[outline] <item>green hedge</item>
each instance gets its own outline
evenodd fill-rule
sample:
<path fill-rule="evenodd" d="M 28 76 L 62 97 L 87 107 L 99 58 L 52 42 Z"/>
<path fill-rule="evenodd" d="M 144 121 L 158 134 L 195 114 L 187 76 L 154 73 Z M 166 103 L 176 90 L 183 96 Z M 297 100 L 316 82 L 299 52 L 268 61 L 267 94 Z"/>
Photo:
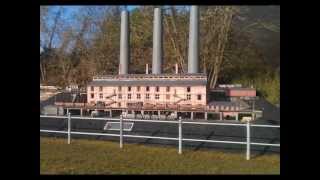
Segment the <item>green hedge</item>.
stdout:
<path fill-rule="evenodd" d="M 257 89 L 257 94 L 262 97 L 266 99 L 268 101 L 273 104 L 277 104 L 280 103 L 280 76 L 277 72 L 273 74 L 266 74 L 257 76 L 253 78 L 241 77 L 237 79 L 234 80 L 233 83 L 239 83 L 243 85 L 244 86 L 248 86 L 249 88 L 252 84 L 253 86 L 253 87 Z"/>

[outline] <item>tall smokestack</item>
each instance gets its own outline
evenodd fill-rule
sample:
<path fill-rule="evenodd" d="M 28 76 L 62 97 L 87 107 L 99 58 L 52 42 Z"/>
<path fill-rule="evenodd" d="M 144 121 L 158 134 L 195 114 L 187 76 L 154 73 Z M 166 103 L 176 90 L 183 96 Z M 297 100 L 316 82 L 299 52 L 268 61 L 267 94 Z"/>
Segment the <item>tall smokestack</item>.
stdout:
<path fill-rule="evenodd" d="M 149 74 L 149 67 L 147 63 L 146 66 L 146 74 Z"/>
<path fill-rule="evenodd" d="M 175 67 L 175 71 L 177 75 L 179 72 L 178 64 L 176 62 Z"/>
<path fill-rule="evenodd" d="M 121 12 L 121 26 L 120 45 L 120 57 L 119 74 L 128 74 L 128 70 L 129 54 L 129 28 L 128 12 L 125 10 Z"/>
<path fill-rule="evenodd" d="M 155 8 L 154 11 L 154 20 L 153 39 L 153 50 L 152 69 L 152 73 L 155 74 L 161 74 L 162 72 L 162 32 L 162 20 L 161 9 L 159 8 Z"/>
<path fill-rule="evenodd" d="M 189 41 L 188 60 L 188 73 L 198 73 L 199 71 L 199 41 L 198 37 L 199 29 L 199 13 L 198 6 L 191 6 L 190 13 L 190 18 L 189 37 Z"/>

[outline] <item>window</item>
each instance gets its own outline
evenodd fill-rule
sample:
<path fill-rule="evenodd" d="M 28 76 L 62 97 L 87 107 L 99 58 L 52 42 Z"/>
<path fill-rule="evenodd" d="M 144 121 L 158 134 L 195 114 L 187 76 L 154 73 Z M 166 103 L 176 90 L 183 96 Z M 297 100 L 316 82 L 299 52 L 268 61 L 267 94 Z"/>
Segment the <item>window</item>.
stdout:
<path fill-rule="evenodd" d="M 120 86 L 118 86 L 118 91 L 121 91 L 122 89 L 122 87 Z"/>
<path fill-rule="evenodd" d="M 139 93 L 140 89 L 140 86 L 137 86 L 137 90 Z"/>
<path fill-rule="evenodd" d="M 92 92 L 91 97 L 92 98 L 94 98 L 94 94 Z"/>
<path fill-rule="evenodd" d="M 118 105 L 118 107 L 121 107 L 121 102 L 119 102 Z"/>
<path fill-rule="evenodd" d="M 190 92 L 191 90 L 191 88 L 189 87 L 187 87 L 187 92 Z"/>
<path fill-rule="evenodd" d="M 103 87 L 101 85 L 99 88 L 99 91 L 102 91 L 103 89 Z"/>
<path fill-rule="evenodd" d="M 128 91 L 131 91 L 131 86 L 128 86 Z"/>
<path fill-rule="evenodd" d="M 189 94 L 187 94 L 187 100 L 191 100 L 191 95 Z"/>
<path fill-rule="evenodd" d="M 168 85 L 166 88 L 166 92 L 169 92 L 170 91 L 170 87 Z"/>
<path fill-rule="evenodd" d="M 170 99 L 170 95 L 168 93 L 166 96 L 167 101 L 168 100 Z"/>
<path fill-rule="evenodd" d="M 137 99 L 141 99 L 141 95 L 139 94 L 137 94 Z"/>
<path fill-rule="evenodd" d="M 100 100 L 101 99 L 103 99 L 103 94 L 101 92 L 99 95 Z"/>
<path fill-rule="evenodd" d="M 128 94 L 128 99 L 131 99 L 131 94 Z"/>
<path fill-rule="evenodd" d="M 197 99 L 200 100 L 201 100 L 201 95 L 197 95 Z"/>
<path fill-rule="evenodd" d="M 155 99 L 159 99 L 159 94 L 155 94 Z"/>
<path fill-rule="evenodd" d="M 159 92 L 159 86 L 156 86 L 156 92 Z"/>
<path fill-rule="evenodd" d="M 94 86 L 91 86 L 91 91 L 94 91 Z"/>
<path fill-rule="evenodd" d="M 150 86 L 146 86 L 146 91 L 149 91 L 150 88 L 148 87 Z"/>
<path fill-rule="evenodd" d="M 146 99 L 150 99 L 150 94 L 146 94 Z"/>
<path fill-rule="evenodd" d="M 118 94 L 118 99 L 122 99 L 122 94 Z"/>

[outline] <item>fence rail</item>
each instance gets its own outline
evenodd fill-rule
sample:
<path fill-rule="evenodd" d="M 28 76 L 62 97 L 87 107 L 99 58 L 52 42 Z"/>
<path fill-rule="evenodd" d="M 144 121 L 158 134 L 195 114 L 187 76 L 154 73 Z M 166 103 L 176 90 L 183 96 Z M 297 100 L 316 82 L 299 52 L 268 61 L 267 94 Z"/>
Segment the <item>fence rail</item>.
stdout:
<path fill-rule="evenodd" d="M 237 144 L 246 145 L 246 159 L 249 160 L 250 158 L 250 153 L 251 145 L 262 146 L 267 146 L 280 147 L 280 144 L 263 143 L 251 142 L 250 131 L 250 127 L 273 128 L 280 128 L 280 125 L 270 125 L 252 124 L 248 121 L 246 124 L 234 123 L 223 123 L 205 122 L 183 121 L 180 116 L 178 120 L 154 120 L 132 119 L 124 119 L 121 115 L 119 120 L 119 118 L 104 118 L 82 117 L 71 117 L 71 114 L 69 112 L 68 116 L 56 116 L 40 115 L 40 117 L 47 118 L 68 119 L 68 124 L 67 131 L 61 131 L 40 129 L 40 132 L 53 133 L 68 134 L 68 144 L 72 143 L 71 142 L 71 134 L 78 135 L 105 136 L 119 137 L 120 148 L 123 148 L 123 137 L 136 138 L 152 139 L 171 140 L 178 141 L 178 153 L 181 154 L 182 152 L 182 145 L 183 141 L 200 142 L 216 143 L 233 144 Z M 212 125 L 227 126 L 235 126 L 246 127 L 246 142 L 236 141 L 231 141 L 209 140 L 202 139 L 182 138 L 182 124 Z M 162 123 L 178 124 L 178 138 L 170 137 L 149 136 L 139 135 L 135 135 L 123 134 L 123 121 L 134 122 Z M 71 131 L 71 119 L 93 120 L 110 121 L 118 121 L 120 124 L 119 134 L 101 133 Z"/>

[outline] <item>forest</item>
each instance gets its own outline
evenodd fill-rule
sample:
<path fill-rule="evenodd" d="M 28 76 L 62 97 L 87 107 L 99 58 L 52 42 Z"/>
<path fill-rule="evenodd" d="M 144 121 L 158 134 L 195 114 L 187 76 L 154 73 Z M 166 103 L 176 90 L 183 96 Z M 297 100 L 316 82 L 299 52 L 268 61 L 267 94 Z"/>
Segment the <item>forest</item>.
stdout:
<path fill-rule="evenodd" d="M 120 14 L 123 9 L 128 9 L 130 26 L 130 56 L 129 73 L 145 73 L 145 64 L 151 64 L 152 56 L 153 10 L 155 6 L 138 6 L 131 8 L 124 6 L 40 6 L 40 84 L 54 85 L 63 87 L 71 83 L 75 83 L 81 86 L 92 80 L 92 76 L 106 74 L 118 74 L 120 38 Z M 257 88 L 257 94 L 274 104 L 280 104 L 280 6 L 200 6 L 200 53 L 200 71 L 206 73 L 208 77 L 208 87 L 213 88 L 220 84 L 239 83 L 245 86 Z M 174 73 L 176 62 L 183 73 L 187 71 L 189 18 L 189 6 L 161 6 L 163 13 L 163 64 L 163 73 Z"/>

